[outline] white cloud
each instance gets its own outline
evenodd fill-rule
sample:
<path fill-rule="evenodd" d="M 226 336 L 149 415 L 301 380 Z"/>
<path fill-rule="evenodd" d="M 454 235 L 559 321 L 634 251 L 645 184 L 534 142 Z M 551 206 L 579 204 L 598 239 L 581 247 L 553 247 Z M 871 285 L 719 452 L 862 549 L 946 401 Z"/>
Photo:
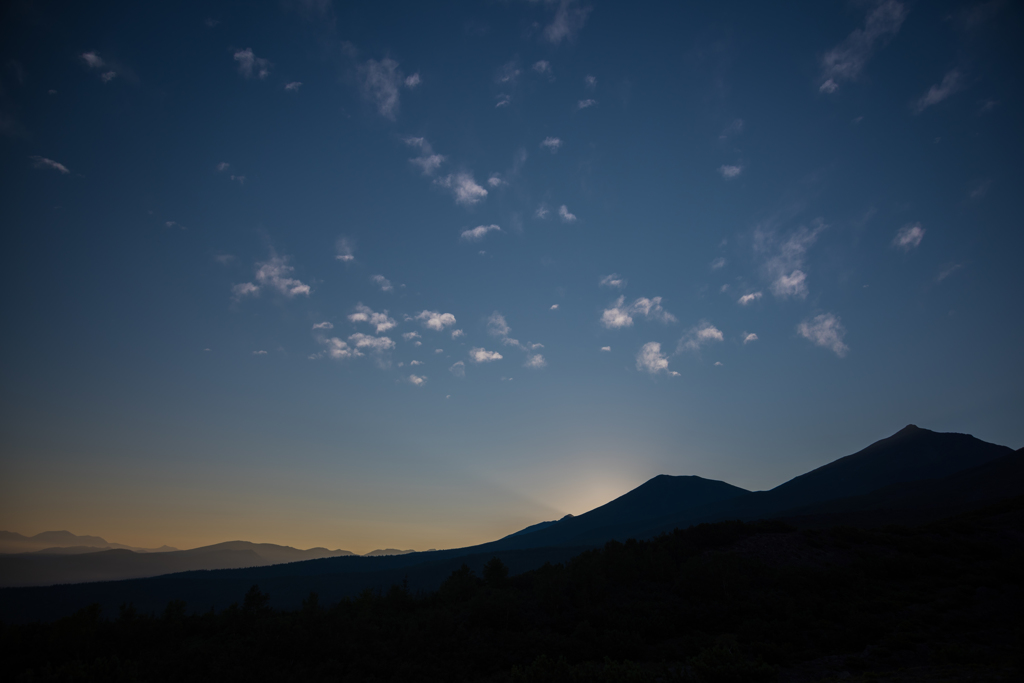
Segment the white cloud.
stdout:
<path fill-rule="evenodd" d="M 536 210 L 534 216 L 539 219 L 546 219 L 550 212 L 546 205 L 541 204 Z"/>
<path fill-rule="evenodd" d="M 256 281 L 262 286 L 268 286 L 288 297 L 292 297 L 302 294 L 308 296 L 311 290 L 309 286 L 289 276 L 295 269 L 287 263 L 287 257 L 272 256 L 269 261 L 257 264 Z"/>
<path fill-rule="evenodd" d="M 710 267 L 713 270 L 717 270 L 723 268 L 726 264 L 726 259 L 723 257 L 719 257 L 711 262 Z"/>
<path fill-rule="evenodd" d="M 723 366 L 723 364 L 721 362 L 717 361 L 714 364 L 714 366 L 719 367 Z"/>
<path fill-rule="evenodd" d="M 762 297 L 762 292 L 758 291 L 741 296 L 738 300 L 738 304 L 745 306 L 758 300 Z"/>
<path fill-rule="evenodd" d="M 419 73 L 417 72 L 405 78 L 404 83 L 406 87 L 410 89 L 414 89 L 422 83 L 422 80 Z"/>
<path fill-rule="evenodd" d="M 464 331 L 460 329 L 456 329 L 451 332 L 451 336 L 453 340 L 464 336 Z"/>
<path fill-rule="evenodd" d="M 395 348 L 395 342 L 388 337 L 377 337 L 360 333 L 356 333 L 349 336 L 349 341 L 352 342 L 357 349 L 367 349 L 378 353 Z"/>
<path fill-rule="evenodd" d="M 439 348 L 438 348 L 434 350 L 435 355 L 436 354 L 440 354 L 443 353 L 443 349 Z"/>
<path fill-rule="evenodd" d="M 415 319 L 423 321 L 423 325 L 427 328 L 436 331 L 440 331 L 449 326 L 453 326 L 456 322 L 455 315 L 448 313 L 440 313 L 436 311 L 424 310 L 416 315 Z"/>
<path fill-rule="evenodd" d="M 400 98 L 400 86 L 404 81 L 397 62 L 389 58 L 385 58 L 380 61 L 369 59 L 359 67 L 359 75 L 364 96 L 374 105 L 382 116 L 391 120 L 395 120 L 399 108 Z"/>
<path fill-rule="evenodd" d="M 893 246 L 908 251 L 919 246 L 923 238 L 925 232 L 920 223 L 914 223 L 903 226 L 897 233 L 892 242 Z"/>
<path fill-rule="evenodd" d="M 582 110 L 596 105 L 597 101 L 594 99 L 582 99 L 584 100 L 579 100 L 577 105 L 577 109 Z"/>
<path fill-rule="evenodd" d="M 264 350 L 255 350 L 257 351 L 252 351 L 253 355 L 267 355 L 268 352 Z"/>
<path fill-rule="evenodd" d="M 457 377 L 461 378 L 465 376 L 465 363 L 460 360 L 453 364 L 449 369 L 450 372 Z"/>
<path fill-rule="evenodd" d="M 550 306 L 550 310 L 558 310 L 559 308 L 559 304 L 554 304 Z"/>
<path fill-rule="evenodd" d="M 845 356 L 849 349 L 843 341 L 845 331 L 838 317 L 830 313 L 826 313 L 817 316 L 810 320 L 801 323 L 796 327 L 799 334 L 817 345 L 831 350 L 841 358 Z"/>
<path fill-rule="evenodd" d="M 962 268 L 962 264 L 953 264 L 942 269 L 936 278 L 937 283 L 941 282 L 948 277 L 954 273 Z"/>
<path fill-rule="evenodd" d="M 387 278 L 380 274 L 371 276 L 370 280 L 380 287 L 382 291 L 386 292 L 393 291 L 393 285 Z"/>
<path fill-rule="evenodd" d="M 727 180 L 736 178 L 741 174 L 743 167 L 739 165 L 723 165 L 718 168 L 719 173 Z"/>
<path fill-rule="evenodd" d="M 543 29 L 543 37 L 549 42 L 556 45 L 560 43 L 563 39 L 567 39 L 571 42 L 582 28 L 586 20 L 591 8 L 579 6 L 576 0 L 561 0 L 551 23 Z"/>
<path fill-rule="evenodd" d="M 446 158 L 444 155 L 434 153 L 431 145 L 424 137 L 409 137 L 404 139 L 404 142 L 410 146 L 418 148 L 422 153 L 419 157 L 413 158 L 408 161 L 413 164 L 419 167 L 424 175 L 431 175 L 439 168 Z"/>
<path fill-rule="evenodd" d="M 487 319 L 486 327 L 489 334 L 502 338 L 507 338 L 510 332 L 510 328 L 507 323 L 503 315 L 496 311 Z"/>
<path fill-rule="evenodd" d="M 755 333 L 750 333 L 745 335 L 743 342 L 745 344 L 758 340 L 758 335 Z"/>
<path fill-rule="evenodd" d="M 334 328 L 333 324 L 329 322 L 325 321 L 323 322 L 317 323 L 312 326 L 312 330 L 329 330 Z"/>
<path fill-rule="evenodd" d="M 496 76 L 495 82 L 500 83 L 514 83 L 517 79 L 521 72 L 516 61 L 512 60 L 501 66 Z"/>
<path fill-rule="evenodd" d="M 490 187 L 495 188 L 504 185 L 509 184 L 505 180 L 501 178 L 500 174 L 494 173 L 488 178 L 487 182 Z"/>
<path fill-rule="evenodd" d="M 511 101 L 511 97 L 506 94 L 499 94 L 497 97 L 497 101 L 494 108 L 500 108 L 505 107 L 509 105 Z"/>
<path fill-rule="evenodd" d="M 356 349 L 351 347 L 344 341 L 336 337 L 324 338 L 319 341 L 327 347 L 327 355 L 333 359 L 339 360 L 362 356 L 363 354 Z"/>
<path fill-rule="evenodd" d="M 397 324 L 395 320 L 387 315 L 388 311 L 374 312 L 371 308 L 359 302 L 356 307 L 356 312 L 347 317 L 352 322 L 365 322 L 375 327 L 378 334 L 394 328 Z"/>
<path fill-rule="evenodd" d="M 233 297 L 237 300 L 250 295 L 254 296 L 258 294 L 260 290 L 256 285 L 250 282 L 245 283 L 234 284 L 232 288 Z"/>
<path fill-rule="evenodd" d="M 284 85 L 284 89 L 289 92 L 296 92 L 302 87 L 302 82 L 294 81 L 296 82 L 290 82 Z"/>
<path fill-rule="evenodd" d="M 418 376 L 414 374 L 410 374 L 408 377 L 408 381 L 415 386 L 422 386 L 426 382 L 427 378 L 424 376 Z"/>
<path fill-rule="evenodd" d="M 647 372 L 653 375 L 662 372 L 668 372 L 668 359 L 661 351 L 661 345 L 657 342 L 648 342 L 641 348 L 636 357 L 636 366 L 638 370 Z"/>
<path fill-rule="evenodd" d="M 216 165 L 216 170 L 220 172 L 223 172 L 230 168 L 230 164 L 227 162 L 221 162 Z"/>
<path fill-rule="evenodd" d="M 548 150 L 553 153 L 556 153 L 563 143 L 560 138 L 548 136 L 540 143 L 540 147 Z"/>
<path fill-rule="evenodd" d="M 461 172 L 436 179 L 435 184 L 445 188 L 451 190 L 455 198 L 456 203 L 466 206 L 472 206 L 478 203 L 486 197 L 488 193 L 486 189 L 476 183 L 471 173 Z"/>
<path fill-rule="evenodd" d="M 611 307 L 603 311 L 600 324 L 609 329 L 618 329 L 633 326 L 633 316 L 642 316 L 647 319 L 667 323 L 676 322 L 675 316 L 665 310 L 661 305 L 662 297 L 654 297 L 650 299 L 643 297 L 637 299 L 631 304 L 626 307 L 624 297 L 620 296 Z"/>
<path fill-rule="evenodd" d="M 496 351 L 487 351 L 485 348 L 475 347 L 470 350 L 469 355 L 471 360 L 476 363 L 482 363 L 495 361 L 504 358 L 501 354 Z"/>
<path fill-rule="evenodd" d="M 335 258 L 343 262 L 350 262 L 354 260 L 354 245 L 347 237 L 340 237 L 336 242 L 336 254 Z"/>
<path fill-rule="evenodd" d="M 606 276 L 602 277 L 599 283 L 600 285 L 605 287 L 622 289 L 626 286 L 627 282 L 626 278 L 623 277 L 616 273 L 613 273 Z"/>
<path fill-rule="evenodd" d="M 545 60 L 540 60 L 534 63 L 532 67 L 534 71 L 540 74 L 544 74 L 551 75 L 552 71 L 551 66 L 549 62 Z"/>
<path fill-rule="evenodd" d="M 38 169 L 50 169 L 55 170 L 63 174 L 68 174 L 69 170 L 67 167 L 60 163 L 44 157 L 36 155 L 29 157 L 32 162 L 33 168 Z"/>
<path fill-rule="evenodd" d="M 410 341 L 421 338 L 421 336 L 418 332 L 412 331 L 411 332 L 403 333 L 402 336 L 406 341 Z"/>
<path fill-rule="evenodd" d="M 566 205 L 561 205 L 559 208 L 558 213 L 561 220 L 565 223 L 571 223 L 576 221 L 577 217 L 573 214 L 569 212 Z"/>
<path fill-rule="evenodd" d="M 466 230 L 461 233 L 461 239 L 466 241 L 477 242 L 481 241 L 490 231 L 501 231 L 501 228 L 497 225 L 493 224 L 491 225 L 482 225 L 472 229 Z"/>
<path fill-rule="evenodd" d="M 105 66 L 105 61 L 94 52 L 90 51 L 80 55 L 81 59 L 91 68 L 100 69 Z"/>
<path fill-rule="evenodd" d="M 701 347 L 714 342 L 720 342 L 724 341 L 724 335 L 719 329 L 705 321 L 703 321 L 695 326 L 685 335 L 679 340 L 678 350 L 698 351 Z"/>
<path fill-rule="evenodd" d="M 603 352 L 609 352 L 611 351 L 611 347 L 609 346 L 604 346 L 599 349 Z"/>
<path fill-rule="evenodd" d="M 931 86 L 929 90 L 914 104 L 914 109 L 915 113 L 920 114 L 928 107 L 939 103 L 960 89 L 962 80 L 961 75 L 957 69 L 953 69 L 946 74 L 940 84 Z"/>
<path fill-rule="evenodd" d="M 823 83 L 818 90 L 825 93 L 832 93 L 837 90 L 839 81 L 846 80 L 854 80 L 858 77 L 877 46 L 885 43 L 898 32 L 907 14 L 905 6 L 895 0 L 886 0 L 877 5 L 867 16 L 864 28 L 854 30 L 845 40 L 822 56 L 821 63 Z"/>
<path fill-rule="evenodd" d="M 233 181 L 237 181 L 240 185 L 244 185 L 246 178 L 244 175 L 231 175 L 230 178 Z"/>
<path fill-rule="evenodd" d="M 774 234 L 760 229 L 755 233 L 755 244 L 758 249 L 769 254 L 764 266 L 765 272 L 772 281 L 771 290 L 774 295 L 779 298 L 793 297 L 804 298 L 808 295 L 807 276 L 803 269 L 807 251 L 815 242 L 818 236 L 827 226 L 820 222 L 811 230 L 802 226 L 787 237 L 785 241 L 779 243 Z"/>
<path fill-rule="evenodd" d="M 592 89 L 596 88 L 597 82 L 597 78 L 591 75 L 584 76 L 584 83 L 587 88 Z"/>
<path fill-rule="evenodd" d="M 524 364 L 524 367 L 535 369 L 539 369 L 545 367 L 547 364 L 542 354 L 529 354 Z"/>
<path fill-rule="evenodd" d="M 269 70 L 272 65 L 269 61 L 263 58 L 256 57 L 251 48 L 247 48 L 235 52 L 233 58 L 238 63 L 239 71 L 245 78 L 251 78 L 255 76 L 261 79 L 265 79 L 269 74 Z"/>
<path fill-rule="evenodd" d="M 118 74 L 114 71 L 107 71 L 101 75 L 101 80 L 105 83 L 107 83 L 114 79 Z"/>

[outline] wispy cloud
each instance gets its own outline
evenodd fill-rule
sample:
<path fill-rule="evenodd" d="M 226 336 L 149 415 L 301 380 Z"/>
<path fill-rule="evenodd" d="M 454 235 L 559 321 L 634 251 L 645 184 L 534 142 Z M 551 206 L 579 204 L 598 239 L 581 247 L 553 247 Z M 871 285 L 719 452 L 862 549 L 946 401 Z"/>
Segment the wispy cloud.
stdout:
<path fill-rule="evenodd" d="M 611 347 L 609 346 L 604 346 L 600 348 L 600 351 L 605 352 L 611 352 Z"/>
<path fill-rule="evenodd" d="M 448 189 L 453 193 L 456 203 L 465 206 L 474 206 L 485 198 L 488 193 L 486 189 L 476 183 L 471 173 L 461 172 L 456 174 L 451 174 L 443 178 L 439 178 L 434 181 L 438 186 Z"/>
<path fill-rule="evenodd" d="M 744 336 L 743 344 L 747 344 L 758 340 L 758 335 L 755 333 L 749 333 Z"/>
<path fill-rule="evenodd" d="M 463 337 L 465 334 L 463 330 L 461 329 L 454 329 L 456 330 L 452 330 L 451 334 L 452 340 L 457 339 Z"/>
<path fill-rule="evenodd" d="M 396 346 L 394 341 L 388 337 L 379 337 L 368 335 L 361 333 L 356 333 L 349 336 L 349 340 L 357 348 L 379 353 L 393 349 Z"/>
<path fill-rule="evenodd" d="M 269 71 L 272 65 L 267 59 L 261 58 L 256 56 L 251 48 L 235 51 L 233 58 L 238 64 L 239 73 L 245 78 L 249 79 L 255 77 L 260 79 L 264 79 L 269 75 Z"/>
<path fill-rule="evenodd" d="M 627 279 L 616 273 L 612 273 L 601 278 L 599 282 L 600 286 L 611 288 L 621 289 L 625 287 L 627 283 Z"/>
<path fill-rule="evenodd" d="M 284 89 L 289 92 L 298 92 L 302 85 L 302 82 L 294 81 L 295 82 L 290 82 L 284 85 Z"/>
<path fill-rule="evenodd" d="M 495 77 L 495 82 L 501 84 L 514 84 L 521 73 L 516 60 L 511 60 L 500 67 Z"/>
<path fill-rule="evenodd" d="M 333 324 L 329 322 L 325 321 L 323 322 L 317 323 L 312 326 L 312 330 L 329 330 L 334 328 Z"/>
<path fill-rule="evenodd" d="M 961 88 L 962 82 L 962 78 L 960 73 L 957 69 L 953 69 L 946 74 L 940 84 L 931 86 L 927 92 L 914 103 L 913 107 L 915 114 L 920 114 L 927 108 L 944 100 Z"/>
<path fill-rule="evenodd" d="M 226 171 L 230 168 L 230 164 L 227 162 L 221 162 L 216 165 L 216 169 L 218 172 L 222 172 Z"/>
<path fill-rule="evenodd" d="M 550 211 L 546 205 L 542 204 L 535 210 L 534 216 L 539 219 L 546 219 L 550 213 Z"/>
<path fill-rule="evenodd" d="M 710 267 L 713 270 L 718 270 L 722 268 L 726 265 L 726 260 L 723 256 L 715 259 L 711 262 Z"/>
<path fill-rule="evenodd" d="M 586 75 L 584 78 L 584 84 L 587 88 L 592 90 L 596 88 L 597 84 L 597 78 L 592 75 Z"/>
<path fill-rule="evenodd" d="M 291 276 L 294 269 L 288 262 L 288 258 L 273 255 L 268 261 L 256 264 L 255 283 L 244 283 L 233 285 L 232 290 L 235 299 L 258 295 L 262 289 L 269 288 L 289 298 L 301 295 L 309 296 L 311 290 L 310 286 Z"/>
<path fill-rule="evenodd" d="M 843 341 L 845 330 L 838 317 L 830 313 L 826 313 L 816 316 L 812 319 L 801 322 L 797 327 L 798 333 L 815 344 L 833 351 L 840 358 L 845 357 L 849 349 Z"/>
<path fill-rule="evenodd" d="M 437 311 L 424 310 L 415 316 L 415 320 L 420 320 L 426 328 L 436 331 L 440 331 L 447 327 L 455 325 L 456 319 L 454 315 L 450 313 L 440 313 Z"/>
<path fill-rule="evenodd" d="M 461 360 L 454 363 L 448 370 L 455 376 L 461 378 L 465 377 L 465 363 Z"/>
<path fill-rule="evenodd" d="M 499 108 L 506 107 L 511 104 L 511 97 L 506 94 L 499 94 L 496 98 L 495 108 Z"/>
<path fill-rule="evenodd" d="M 340 360 L 362 356 L 363 354 L 355 348 L 351 347 L 348 343 L 336 337 L 327 338 L 319 338 L 320 343 L 327 347 L 326 352 L 329 357 L 336 360 Z"/>
<path fill-rule="evenodd" d="M 100 78 L 104 83 L 108 83 L 118 76 L 118 70 L 121 68 L 109 63 L 98 55 L 94 50 L 80 54 L 80 58 L 90 69 L 100 71 Z"/>
<path fill-rule="evenodd" d="M 592 99 L 583 99 L 578 101 L 577 109 L 582 110 L 596 105 L 598 100 Z"/>
<path fill-rule="evenodd" d="M 590 12 L 591 7 L 581 7 L 576 0 L 560 0 L 559 4 L 552 22 L 543 29 L 543 38 L 551 43 L 556 45 L 565 40 L 573 41 L 583 27 Z"/>
<path fill-rule="evenodd" d="M 489 351 L 480 347 L 475 347 L 470 350 L 469 355 L 470 359 L 475 363 L 484 363 L 499 360 L 504 357 L 496 351 Z"/>
<path fill-rule="evenodd" d="M 558 210 L 558 214 L 563 223 L 571 223 L 576 221 L 577 219 L 576 215 L 568 211 L 567 206 L 565 205 L 561 205 Z"/>
<path fill-rule="evenodd" d="M 827 226 L 819 220 L 814 227 L 809 229 L 803 226 L 792 232 L 784 239 L 780 239 L 774 230 L 757 229 L 754 236 L 755 249 L 766 255 L 764 269 L 771 282 L 771 291 L 778 298 L 796 297 L 805 299 L 809 292 L 807 284 L 807 275 L 803 269 L 807 252 L 819 235 Z"/>
<path fill-rule="evenodd" d="M 528 354 L 525 362 L 524 363 L 524 367 L 532 369 L 539 369 L 545 367 L 547 364 L 542 354 Z"/>
<path fill-rule="evenodd" d="M 719 137 L 720 140 L 727 140 L 741 133 L 744 129 L 745 124 L 743 120 L 738 117 L 723 130 Z"/>
<path fill-rule="evenodd" d="M 253 355 L 267 355 L 268 352 L 265 350 L 254 350 L 256 351 L 252 351 Z"/>
<path fill-rule="evenodd" d="M 340 261 L 345 262 L 349 262 L 354 261 L 354 252 L 355 246 L 352 241 L 345 237 L 339 237 L 335 244 L 336 254 L 335 258 Z"/>
<path fill-rule="evenodd" d="M 545 60 L 539 60 L 533 64 L 532 69 L 536 72 L 543 75 L 552 75 L 552 70 L 551 66 L 549 62 Z"/>
<path fill-rule="evenodd" d="M 393 291 L 393 285 L 385 276 L 378 274 L 372 276 L 370 278 L 373 283 L 380 287 L 382 291 L 387 292 Z"/>
<path fill-rule="evenodd" d="M 366 322 L 373 326 L 378 334 L 385 332 L 397 326 L 396 321 L 388 316 L 388 311 L 374 312 L 371 308 L 359 302 L 356 307 L 356 312 L 347 317 L 352 322 Z M 408 335 L 404 335 L 408 339 Z"/>
<path fill-rule="evenodd" d="M 55 170 L 62 174 L 68 174 L 69 170 L 67 167 L 60 163 L 50 159 L 36 155 L 29 157 L 32 162 L 33 168 L 43 170 L 48 169 Z"/>
<path fill-rule="evenodd" d="M 420 150 L 422 155 L 411 159 L 409 162 L 419 167 L 424 175 L 432 175 L 439 168 L 446 158 L 444 155 L 434 153 L 430 144 L 424 137 L 409 137 L 404 139 L 405 143 Z"/>
<path fill-rule="evenodd" d="M 894 0 L 886 0 L 877 4 L 868 14 L 864 28 L 857 28 L 841 43 L 824 54 L 821 59 L 822 82 L 818 90 L 824 93 L 832 93 L 838 90 L 840 81 L 856 80 L 875 50 L 897 34 L 907 14 L 907 9 L 903 4 Z"/>
<path fill-rule="evenodd" d="M 426 383 L 427 377 L 423 376 L 419 376 L 411 373 L 408 377 L 408 381 L 415 386 L 421 386 Z"/>
<path fill-rule="evenodd" d="M 940 271 L 936 278 L 936 283 L 940 283 L 948 277 L 959 270 L 963 267 L 961 264 L 951 264 Z"/>
<path fill-rule="evenodd" d="M 678 347 L 678 352 L 687 351 L 697 351 L 702 347 L 711 343 L 724 341 L 724 335 L 718 328 L 706 321 L 702 321 L 697 325 L 690 329 L 687 334 L 680 339 Z"/>
<path fill-rule="evenodd" d="M 358 71 L 361 89 L 364 96 L 370 103 L 374 105 L 381 116 L 391 120 L 395 120 L 400 106 L 400 95 L 401 87 L 414 88 L 420 84 L 419 74 L 414 74 L 406 78 L 400 69 L 397 61 L 389 58 L 385 58 L 379 61 L 370 58 L 359 66 Z"/>
<path fill-rule="evenodd" d="M 723 165 L 718 168 L 718 172 L 728 181 L 737 177 L 742 173 L 743 169 L 742 165 Z"/>
<path fill-rule="evenodd" d="M 539 146 L 544 149 L 546 149 L 555 154 L 563 144 L 562 140 L 556 137 L 549 136 L 542 141 Z"/>
<path fill-rule="evenodd" d="M 420 74 L 417 72 L 406 77 L 404 81 L 405 86 L 410 89 L 413 89 L 417 87 L 422 84 L 422 80 Z"/>
<path fill-rule="evenodd" d="M 762 297 L 762 292 L 759 291 L 751 293 L 742 296 L 737 300 L 740 305 L 746 306 L 758 300 Z"/>
<path fill-rule="evenodd" d="M 508 185 L 508 182 L 503 179 L 499 173 L 492 173 L 487 182 L 490 187 L 495 188 L 505 185 Z"/>
<path fill-rule="evenodd" d="M 654 375 L 661 373 L 665 373 L 673 375 L 678 375 L 669 370 L 669 364 L 667 356 L 662 353 L 660 343 L 656 342 L 648 342 L 641 348 L 636 357 L 636 368 L 641 371 Z"/>
<path fill-rule="evenodd" d="M 899 229 L 892 243 L 894 247 L 909 251 L 919 246 L 924 236 L 925 232 L 920 223 L 914 223 L 906 225 Z"/>
<path fill-rule="evenodd" d="M 465 241 L 478 242 L 482 240 L 489 232 L 496 231 L 500 232 L 501 228 L 495 224 L 489 225 L 481 225 L 469 230 L 462 231 L 461 235 L 461 239 Z"/>
<path fill-rule="evenodd" d="M 411 331 L 403 334 L 402 333 L 402 337 L 407 341 L 412 341 L 421 338 L 421 335 L 417 332 Z"/>
<path fill-rule="evenodd" d="M 606 329 L 618 329 L 633 326 L 634 316 L 669 324 L 677 321 L 676 317 L 664 309 L 661 304 L 663 297 L 646 298 L 642 297 L 637 299 L 632 303 L 626 306 L 624 297 L 620 296 L 611 306 L 603 311 L 600 322 Z"/>

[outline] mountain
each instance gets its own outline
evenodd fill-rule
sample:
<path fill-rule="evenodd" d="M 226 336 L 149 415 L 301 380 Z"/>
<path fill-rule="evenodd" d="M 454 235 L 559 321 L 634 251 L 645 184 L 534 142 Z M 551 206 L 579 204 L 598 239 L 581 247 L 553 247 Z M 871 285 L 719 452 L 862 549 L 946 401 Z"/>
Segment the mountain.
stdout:
<path fill-rule="evenodd" d="M 18 533 L 6 531 L 0 531 L 0 553 L 15 553 L 49 551 L 67 548 L 74 548 L 76 552 L 90 552 L 85 548 L 91 548 L 96 550 L 117 548 L 140 552 L 165 552 L 177 550 L 166 545 L 156 549 L 139 548 L 115 543 L 111 543 L 100 537 L 92 536 L 78 536 L 67 531 L 48 531 L 28 537 Z"/>
<path fill-rule="evenodd" d="M 172 551 L 156 553 L 139 553 L 124 549 L 103 549 L 80 547 L 0 556 L 0 586 L 33 586 L 142 578 L 195 570 L 233 569 L 265 566 L 331 557 L 354 556 L 350 551 L 319 548 L 304 550 L 271 544 L 234 541 L 182 551 Z"/>
<path fill-rule="evenodd" d="M 411 549 L 407 550 L 402 550 L 389 548 L 387 549 L 377 549 L 365 554 L 366 557 L 389 556 L 404 555 L 414 553 L 417 551 Z"/>

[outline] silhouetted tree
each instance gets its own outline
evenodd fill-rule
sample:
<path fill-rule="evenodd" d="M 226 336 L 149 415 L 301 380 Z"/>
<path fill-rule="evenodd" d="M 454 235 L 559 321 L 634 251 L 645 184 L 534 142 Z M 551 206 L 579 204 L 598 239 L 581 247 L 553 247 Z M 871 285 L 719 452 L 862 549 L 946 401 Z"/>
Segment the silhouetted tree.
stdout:
<path fill-rule="evenodd" d="M 509 572 L 508 568 L 496 555 L 484 565 L 482 572 L 483 578 L 486 584 L 492 587 L 497 588 L 504 586 Z"/>

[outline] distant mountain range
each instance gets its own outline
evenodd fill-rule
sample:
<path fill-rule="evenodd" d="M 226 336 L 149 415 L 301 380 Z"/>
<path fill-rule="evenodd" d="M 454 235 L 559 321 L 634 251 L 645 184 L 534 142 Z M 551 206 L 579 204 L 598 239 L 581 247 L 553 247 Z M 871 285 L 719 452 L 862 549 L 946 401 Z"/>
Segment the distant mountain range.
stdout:
<path fill-rule="evenodd" d="M 184 571 L 189 573 L 130 582 L 32 589 L 31 605 L 46 590 L 52 617 L 92 601 L 113 605 L 129 600 L 140 606 L 161 607 L 170 598 L 223 607 L 257 581 L 283 607 L 293 607 L 313 589 L 326 601 L 371 588 L 385 589 L 394 583 L 407 582 L 412 589 L 432 590 L 463 562 L 478 572 L 490 557 L 499 556 L 515 574 L 548 562 L 562 562 L 586 548 L 600 546 L 610 540 L 644 538 L 706 522 L 779 518 L 797 526 L 918 524 L 945 518 L 1006 498 L 1024 495 L 1024 451 L 987 443 L 968 435 L 934 432 L 911 425 L 891 436 L 767 491 L 752 492 L 723 482 L 692 476 L 658 476 L 614 500 L 584 514 L 538 523 L 492 542 L 459 549 L 419 552 L 384 549 L 362 556 L 319 548 L 307 550 L 237 541 L 188 551 L 135 553 L 121 548 L 81 554 L 38 553 L 0 556 L 0 585 L 12 586 L 150 576 Z M 30 608 L 29 593 L 0 588 L 0 619 L 22 618 Z M 196 569 L 221 570 L 196 573 Z"/>
<path fill-rule="evenodd" d="M 141 553 L 163 552 L 174 551 L 178 549 L 165 545 L 155 549 L 140 548 L 109 542 L 102 538 L 94 536 L 78 536 L 66 531 L 48 531 L 29 537 L 14 532 L 0 531 L 0 552 L 5 554 L 14 553 L 39 552 L 73 554 L 85 552 L 94 552 L 100 549 L 123 549 Z"/>

